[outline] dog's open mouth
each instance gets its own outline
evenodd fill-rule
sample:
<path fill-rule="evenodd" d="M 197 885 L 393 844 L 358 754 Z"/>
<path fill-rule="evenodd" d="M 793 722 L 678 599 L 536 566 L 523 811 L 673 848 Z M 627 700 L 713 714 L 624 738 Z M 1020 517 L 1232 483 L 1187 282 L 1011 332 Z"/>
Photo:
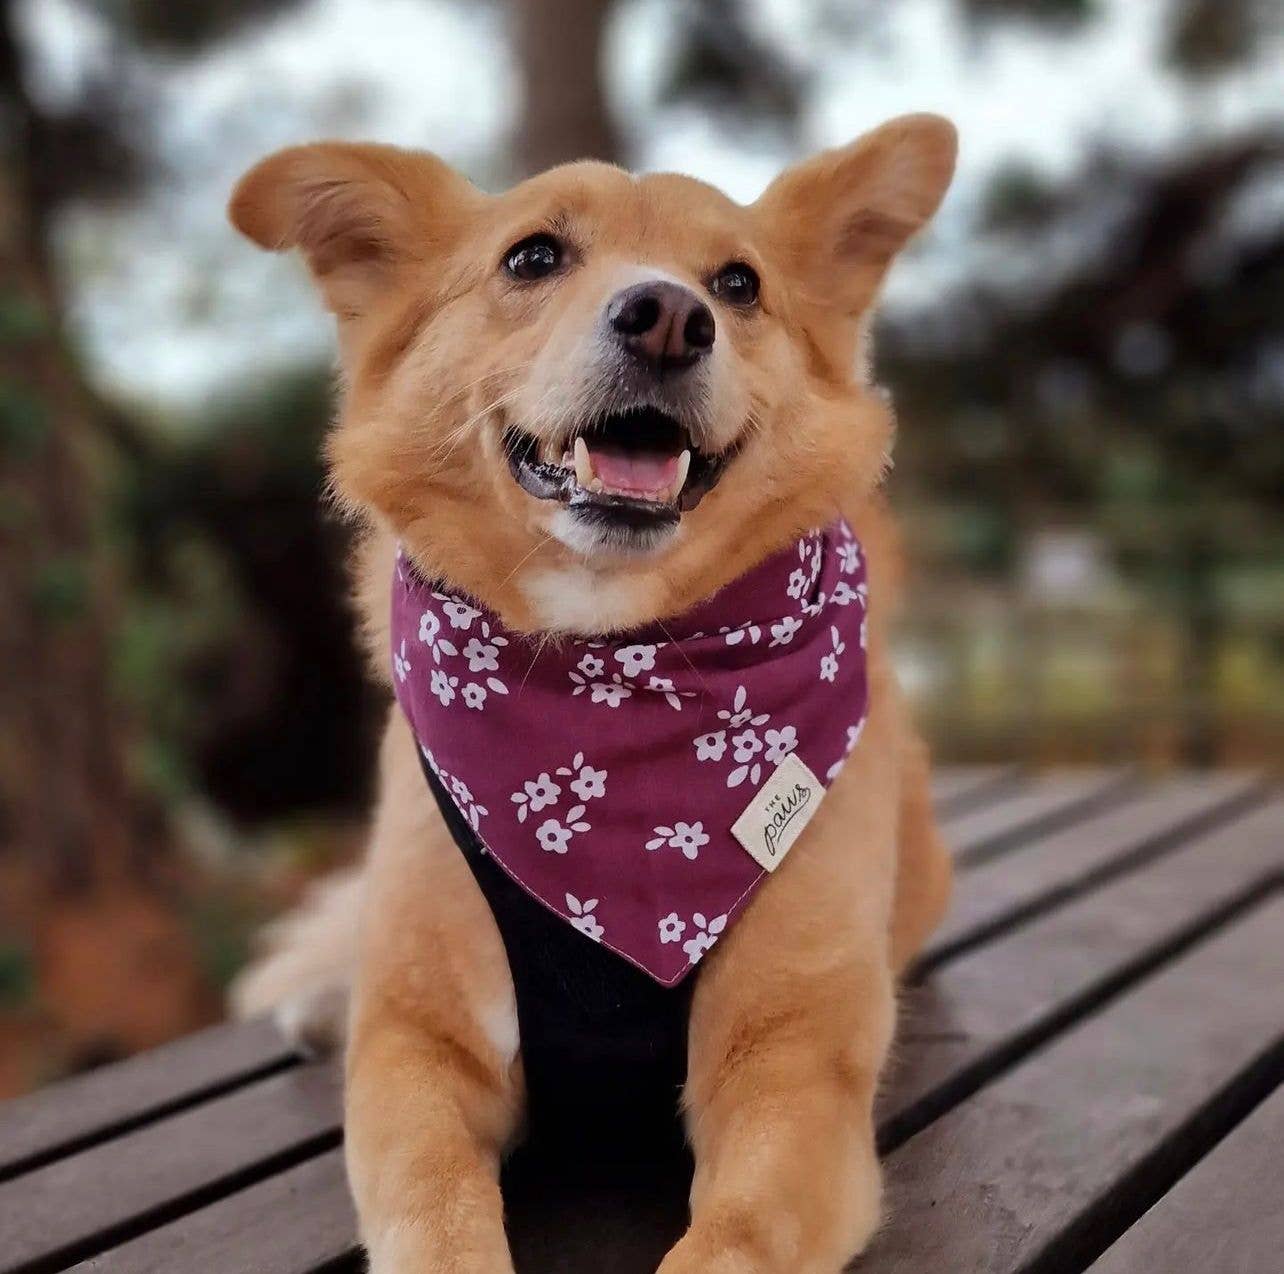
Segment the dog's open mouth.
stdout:
<path fill-rule="evenodd" d="M 505 431 L 504 445 L 513 477 L 526 491 L 540 499 L 556 500 L 592 520 L 607 525 L 643 527 L 677 522 L 681 513 L 693 508 L 716 484 L 734 452 L 708 455 L 695 446 L 686 427 L 675 418 L 655 408 L 641 407 L 605 416 L 574 433 L 557 463 L 541 458 L 539 440 L 515 427 Z"/>

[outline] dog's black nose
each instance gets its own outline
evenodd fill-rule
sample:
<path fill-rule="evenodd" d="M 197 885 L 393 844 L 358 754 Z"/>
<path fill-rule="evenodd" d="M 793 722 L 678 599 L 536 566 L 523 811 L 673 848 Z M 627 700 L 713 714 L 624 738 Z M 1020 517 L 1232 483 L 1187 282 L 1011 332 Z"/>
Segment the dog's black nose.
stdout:
<path fill-rule="evenodd" d="M 607 306 L 607 318 L 622 345 L 640 360 L 661 373 L 689 368 L 713 347 L 716 331 L 713 314 L 694 292 L 679 284 L 663 280 L 634 285 L 616 294 Z"/>

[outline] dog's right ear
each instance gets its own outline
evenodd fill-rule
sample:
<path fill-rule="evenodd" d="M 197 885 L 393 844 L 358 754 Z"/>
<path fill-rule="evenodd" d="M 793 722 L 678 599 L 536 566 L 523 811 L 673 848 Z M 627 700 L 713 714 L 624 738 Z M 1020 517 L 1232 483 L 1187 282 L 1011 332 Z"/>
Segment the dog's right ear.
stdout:
<path fill-rule="evenodd" d="M 300 248 L 329 309 L 341 320 L 361 317 L 400 267 L 432 259 L 455 243 L 468 215 L 485 196 L 435 155 L 385 145 L 325 142 L 289 148 L 264 158 L 240 179 L 230 199 L 228 214 L 234 226 L 262 248 L 277 251 Z"/>

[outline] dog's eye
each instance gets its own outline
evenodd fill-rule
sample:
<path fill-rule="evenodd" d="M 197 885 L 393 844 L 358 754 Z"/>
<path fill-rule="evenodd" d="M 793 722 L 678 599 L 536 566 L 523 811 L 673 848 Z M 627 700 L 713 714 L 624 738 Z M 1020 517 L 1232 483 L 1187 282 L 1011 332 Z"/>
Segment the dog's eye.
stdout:
<path fill-rule="evenodd" d="M 513 245 L 506 253 L 504 259 L 505 269 L 514 277 L 523 281 L 532 281 L 548 276 L 559 268 L 564 258 L 564 248 L 558 240 L 547 234 L 537 234 L 526 238 Z"/>
<path fill-rule="evenodd" d="M 733 262 L 721 268 L 711 280 L 709 286 L 712 293 L 720 300 L 729 305 L 740 307 L 748 307 L 756 303 L 759 291 L 759 280 L 755 271 L 744 262 Z"/>

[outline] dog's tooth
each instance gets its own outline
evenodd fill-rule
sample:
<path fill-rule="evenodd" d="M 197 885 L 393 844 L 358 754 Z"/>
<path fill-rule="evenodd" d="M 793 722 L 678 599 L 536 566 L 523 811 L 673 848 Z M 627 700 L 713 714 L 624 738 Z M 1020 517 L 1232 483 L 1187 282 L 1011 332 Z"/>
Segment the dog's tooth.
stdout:
<path fill-rule="evenodd" d="M 675 480 L 671 492 L 671 500 L 676 500 L 680 497 L 688 476 L 691 460 L 691 453 L 690 449 L 684 449 L 678 460 Z"/>
<path fill-rule="evenodd" d="M 599 494 L 605 490 L 605 486 L 601 479 L 594 476 L 587 485 L 587 489 L 592 493 Z"/>
<path fill-rule="evenodd" d="M 596 481 L 587 444 L 582 436 L 577 436 L 574 441 L 574 466 L 577 482 L 583 489 L 592 489 L 592 483 Z"/>

